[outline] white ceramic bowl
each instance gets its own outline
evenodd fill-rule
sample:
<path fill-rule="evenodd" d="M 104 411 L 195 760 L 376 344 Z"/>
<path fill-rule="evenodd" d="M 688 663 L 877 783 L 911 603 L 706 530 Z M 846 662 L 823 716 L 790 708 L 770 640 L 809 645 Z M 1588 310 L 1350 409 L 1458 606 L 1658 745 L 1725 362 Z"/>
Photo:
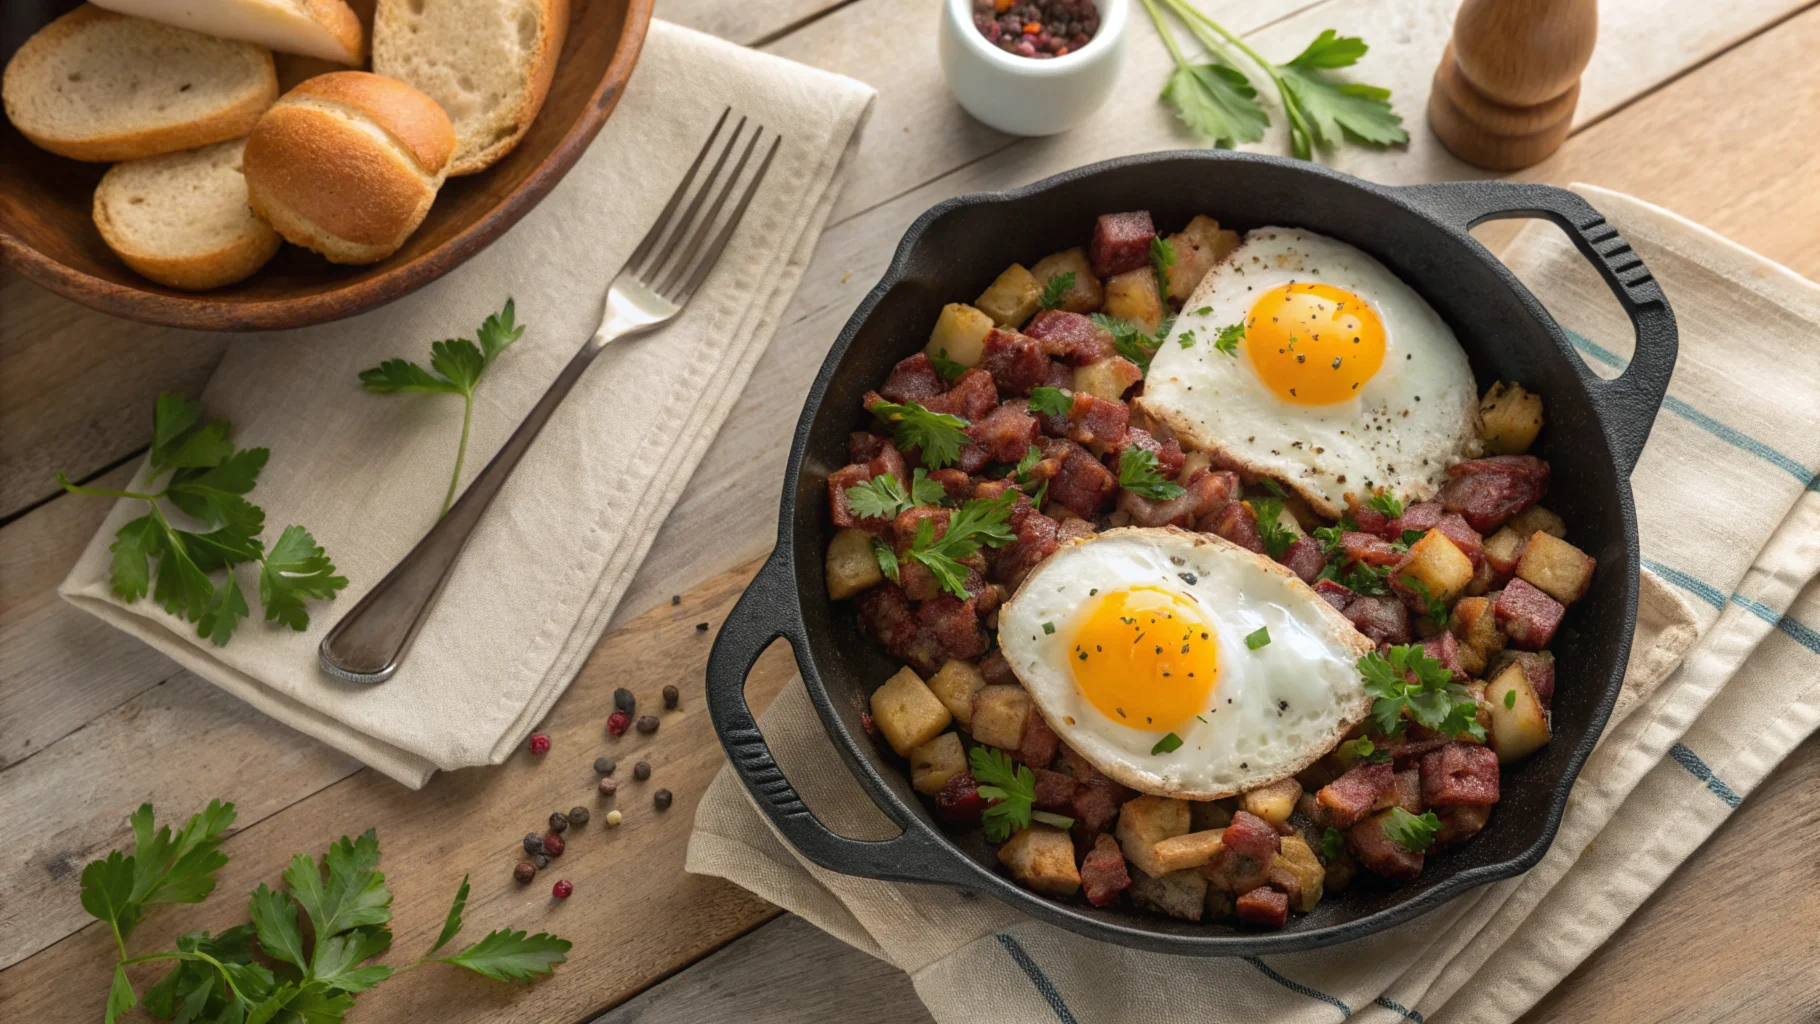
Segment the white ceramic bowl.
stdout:
<path fill-rule="evenodd" d="M 1044 59 L 1029 58 L 1007 53 L 988 41 L 973 24 L 972 0 L 944 0 L 939 33 L 940 56 L 948 85 L 958 101 L 972 116 L 1000 131 L 1023 136 L 1051 135 L 1075 126 L 1097 110 L 1111 94 L 1123 64 L 1131 0 L 1095 0 L 1101 16 L 1099 30 L 1085 46 L 1062 56 Z"/>

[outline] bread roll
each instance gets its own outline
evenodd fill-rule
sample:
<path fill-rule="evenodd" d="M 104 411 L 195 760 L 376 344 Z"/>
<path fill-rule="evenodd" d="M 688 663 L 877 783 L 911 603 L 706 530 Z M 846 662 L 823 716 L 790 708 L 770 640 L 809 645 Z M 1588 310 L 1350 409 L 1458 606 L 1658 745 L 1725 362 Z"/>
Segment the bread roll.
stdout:
<path fill-rule="evenodd" d="M 94 194 L 93 220 L 109 247 L 139 273 L 168 286 L 191 290 L 209 289 L 242 280 L 260 268 L 280 247 L 279 235 L 250 211 L 241 167 L 244 138 L 186 151 L 118 163 L 107 172 Z"/>
<path fill-rule="evenodd" d="M 456 137 L 449 118 L 431 98 L 402 82 L 366 72 L 348 71 L 318 76 L 301 84 L 278 100 L 260 119 L 249 138 L 243 161 L 251 208 L 290 242 L 321 253 L 333 263 L 356 264 L 376 262 L 394 253 L 423 220 L 445 178 Z"/>

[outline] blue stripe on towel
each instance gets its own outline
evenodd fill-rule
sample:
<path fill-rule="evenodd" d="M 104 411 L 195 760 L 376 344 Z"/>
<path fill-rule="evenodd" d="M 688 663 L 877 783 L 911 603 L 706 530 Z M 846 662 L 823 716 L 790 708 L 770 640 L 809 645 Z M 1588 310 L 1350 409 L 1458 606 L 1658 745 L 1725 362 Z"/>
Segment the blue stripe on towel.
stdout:
<path fill-rule="evenodd" d="M 1338 998 L 1288 978 L 1271 968 L 1258 957 L 1252 956 L 1243 958 L 1267 977 L 1281 985 L 1300 994 L 1325 1002 L 1339 1009 L 1345 1019 L 1349 1018 L 1352 1012 L 1349 1006 Z"/>
<path fill-rule="evenodd" d="M 1645 568 L 1669 582 L 1690 592 L 1715 608 L 1723 608 L 1726 603 L 1726 595 L 1717 588 L 1684 572 L 1647 558 L 1643 558 L 1642 563 Z"/>
<path fill-rule="evenodd" d="M 1741 803 L 1742 797 L 1716 776 L 1705 762 L 1687 746 L 1677 741 L 1669 750 L 1668 755 L 1694 776 L 1704 782 L 1708 789 L 1721 799 L 1728 807 L 1735 808 Z"/>
<path fill-rule="evenodd" d="M 1731 599 L 1733 603 L 1751 612 L 1764 621 L 1773 625 L 1792 639 L 1816 654 L 1820 654 L 1820 633 L 1796 619 L 1785 615 L 1766 605 L 1735 593 Z"/>
<path fill-rule="evenodd" d="M 1405 1007 L 1399 1003 L 1384 996 L 1380 996 L 1374 1000 L 1375 1005 L 1381 1006 L 1391 1010 L 1418 1024 L 1424 1024 L 1423 1014 Z"/>
<path fill-rule="evenodd" d="M 1062 1024 L 1079 1024 L 1066 1005 L 1052 981 L 1015 938 L 1006 933 L 998 933 L 994 937 L 1023 971 Z"/>

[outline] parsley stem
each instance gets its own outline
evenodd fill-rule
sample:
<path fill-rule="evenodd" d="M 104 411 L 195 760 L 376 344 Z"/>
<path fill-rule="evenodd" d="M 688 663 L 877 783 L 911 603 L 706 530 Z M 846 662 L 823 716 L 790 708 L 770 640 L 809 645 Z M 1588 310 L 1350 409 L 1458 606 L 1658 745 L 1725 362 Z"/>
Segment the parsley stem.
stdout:
<path fill-rule="evenodd" d="M 1142 0 L 1145 7 L 1166 47 L 1169 51 L 1177 67 L 1187 67 L 1187 61 L 1167 27 L 1158 8 L 1153 0 Z"/>
<path fill-rule="evenodd" d="M 1184 20 L 1198 39 L 1210 48 L 1224 52 L 1224 46 L 1207 34 L 1200 26 L 1204 25 L 1240 51 L 1266 73 L 1276 87 L 1291 125 L 1292 144 L 1300 156 L 1307 156 L 1309 130 L 1305 118 L 1291 92 L 1279 74 L 1275 65 L 1261 56 L 1241 39 L 1184 0 L 1163 0 Z"/>
<path fill-rule="evenodd" d="M 80 486 L 71 482 L 61 471 L 56 474 L 57 481 L 68 493 L 118 498 L 138 499 L 153 502 L 163 496 L 164 492 L 154 494 Z"/>
<path fill-rule="evenodd" d="M 459 438 L 457 454 L 451 479 L 439 516 L 446 515 L 452 505 L 460 478 L 468 444 L 472 414 L 472 395 L 470 391 L 464 393 L 464 410 L 461 433 Z"/>
<path fill-rule="evenodd" d="M 129 958 L 124 958 L 119 961 L 121 967 L 162 960 L 187 960 L 204 962 L 214 967 L 221 976 L 228 991 L 238 994 L 232 979 L 222 963 L 210 955 L 196 951 L 189 952 L 179 951 L 168 951 Z"/>

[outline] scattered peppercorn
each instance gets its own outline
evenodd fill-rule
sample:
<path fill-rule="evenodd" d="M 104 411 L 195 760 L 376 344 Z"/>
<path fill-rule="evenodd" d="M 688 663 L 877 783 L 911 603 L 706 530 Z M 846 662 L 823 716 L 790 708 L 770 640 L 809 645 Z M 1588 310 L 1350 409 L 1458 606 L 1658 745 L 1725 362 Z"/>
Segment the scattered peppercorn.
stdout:
<path fill-rule="evenodd" d="M 653 800 L 655 808 L 659 811 L 665 811 L 670 807 L 673 801 L 673 794 L 668 789 L 659 789 L 654 795 Z"/>
<path fill-rule="evenodd" d="M 616 709 L 634 715 L 636 708 L 636 698 L 630 690 L 625 688 L 617 688 L 614 693 L 614 702 Z"/>
<path fill-rule="evenodd" d="M 680 595 L 672 595 L 671 602 L 672 606 L 679 606 L 681 603 L 681 599 Z"/>
<path fill-rule="evenodd" d="M 606 824 L 610 827 L 617 827 L 623 820 L 623 814 L 617 809 L 609 811 L 605 818 Z"/>
<path fill-rule="evenodd" d="M 571 823 L 568 817 L 560 812 L 554 812 L 550 815 L 549 822 L 549 826 L 551 831 L 559 834 L 565 832 L 569 827 Z"/>
<path fill-rule="evenodd" d="M 680 695 L 679 689 L 674 685 L 666 685 L 662 691 L 664 705 L 666 709 L 674 709 L 678 707 Z"/>
<path fill-rule="evenodd" d="M 598 791 L 601 796 L 612 796 L 616 793 L 618 786 L 617 781 L 610 777 L 602 777 L 598 783 Z"/>
<path fill-rule="evenodd" d="M 707 622 L 699 622 L 695 628 L 697 632 L 707 632 L 711 625 Z"/>
<path fill-rule="evenodd" d="M 558 899 L 566 899 L 573 893 L 573 886 L 571 882 L 565 879 L 556 881 L 552 889 L 552 896 Z"/>
<path fill-rule="evenodd" d="M 641 781 L 646 780 L 650 777 L 652 769 L 649 761 L 640 761 L 635 764 L 634 771 L 634 779 Z"/>
<path fill-rule="evenodd" d="M 521 884 L 527 884 L 534 880 L 537 870 L 537 866 L 527 861 L 521 861 L 516 864 L 513 874 L 514 880 Z"/>
<path fill-rule="evenodd" d="M 656 732 L 659 726 L 659 719 L 653 715 L 644 715 L 639 718 L 636 723 L 636 728 L 639 733 L 644 734 L 652 734 Z"/>
<path fill-rule="evenodd" d="M 543 851 L 554 858 L 562 855 L 566 845 L 562 836 L 552 831 L 547 833 L 542 837 Z"/>
<path fill-rule="evenodd" d="M 609 717 L 607 721 L 607 730 L 614 737 L 621 737 L 631 725 L 632 718 L 626 711 L 616 710 Z"/>
<path fill-rule="evenodd" d="M 526 834 L 523 840 L 523 846 L 526 852 L 531 854 L 535 854 L 543 852 L 544 848 L 542 837 L 538 834 L 533 832 Z"/>
<path fill-rule="evenodd" d="M 533 856 L 536 867 L 540 869 L 548 866 L 551 861 L 551 857 L 545 853 L 539 852 Z"/>
<path fill-rule="evenodd" d="M 533 754 L 540 755 L 547 753 L 551 746 L 550 738 L 546 734 L 538 733 L 532 735 L 529 740 L 529 749 Z"/>
<path fill-rule="evenodd" d="M 571 809 L 567 815 L 571 825 L 579 829 L 587 824 L 591 817 L 591 813 L 586 807 L 578 806 Z"/>
<path fill-rule="evenodd" d="M 594 765 L 594 770 L 599 774 L 605 776 L 609 776 L 613 774 L 616 769 L 616 762 L 613 758 L 603 756 L 595 760 Z"/>

